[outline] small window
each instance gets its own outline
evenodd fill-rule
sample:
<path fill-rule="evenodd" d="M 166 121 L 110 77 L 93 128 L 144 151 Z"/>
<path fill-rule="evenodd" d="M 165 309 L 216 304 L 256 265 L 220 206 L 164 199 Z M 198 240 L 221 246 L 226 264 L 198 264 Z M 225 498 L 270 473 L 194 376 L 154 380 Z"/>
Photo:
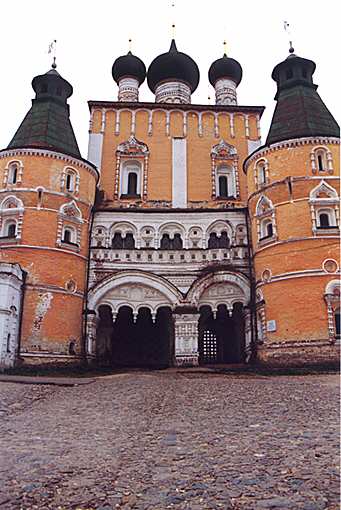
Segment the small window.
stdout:
<path fill-rule="evenodd" d="M 46 83 L 43 83 L 41 87 L 41 93 L 47 93 L 48 89 L 48 87 Z"/>
<path fill-rule="evenodd" d="M 329 215 L 326 213 L 321 213 L 320 215 L 319 213 L 320 227 L 321 228 L 328 228 L 330 226 L 329 219 Z"/>
<path fill-rule="evenodd" d="M 272 237 L 273 235 L 273 227 L 272 223 L 268 223 L 266 226 L 266 229 L 267 237 Z"/>
<path fill-rule="evenodd" d="M 74 190 L 74 174 L 70 173 L 67 173 L 66 178 L 66 190 L 70 192 L 73 192 Z"/>
<path fill-rule="evenodd" d="M 261 185 L 265 184 L 266 182 L 266 168 L 264 164 L 262 164 L 258 166 L 257 176 L 258 178 L 258 184 Z"/>
<path fill-rule="evenodd" d="M 219 176 L 219 196 L 222 197 L 228 197 L 228 181 L 227 176 Z"/>
<path fill-rule="evenodd" d="M 11 184 L 16 184 L 18 176 L 18 167 L 17 163 L 12 163 L 9 168 L 8 179 L 8 183 Z"/>
<path fill-rule="evenodd" d="M 59 96 L 61 96 L 62 92 L 62 88 L 60 87 L 58 87 L 56 91 L 56 95 Z"/>
<path fill-rule="evenodd" d="M 7 226 L 6 232 L 6 236 L 10 238 L 15 238 L 16 236 L 16 223 L 9 223 Z"/>
<path fill-rule="evenodd" d="M 128 183 L 127 194 L 130 195 L 136 195 L 137 193 L 137 174 L 134 172 L 129 172 L 128 177 Z"/>
<path fill-rule="evenodd" d="M 261 235 L 260 240 L 272 238 L 274 234 L 273 227 L 271 220 L 267 219 L 261 223 Z"/>
<path fill-rule="evenodd" d="M 63 241 L 65 243 L 69 243 L 69 245 L 72 241 L 72 231 L 68 229 L 66 229 L 64 230 Z"/>

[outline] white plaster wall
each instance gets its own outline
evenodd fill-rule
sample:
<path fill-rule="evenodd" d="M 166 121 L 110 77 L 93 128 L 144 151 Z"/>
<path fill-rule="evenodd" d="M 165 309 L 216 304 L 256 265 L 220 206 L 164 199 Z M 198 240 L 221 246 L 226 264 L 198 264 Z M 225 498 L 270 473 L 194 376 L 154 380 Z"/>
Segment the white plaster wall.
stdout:
<path fill-rule="evenodd" d="M 172 141 L 172 207 L 184 208 L 187 207 L 187 142 L 185 138 L 174 138 Z"/>
<path fill-rule="evenodd" d="M 96 165 L 97 168 L 100 172 L 101 168 L 102 153 L 103 139 L 103 134 L 101 133 L 90 133 L 89 136 L 88 151 L 88 155 L 87 160 Z"/>
<path fill-rule="evenodd" d="M 18 264 L 14 264 L 0 263 L 0 368 L 8 368 L 14 366 L 15 360 L 17 356 L 20 312 L 23 276 L 22 270 Z M 10 340 L 8 343 L 8 335 L 10 335 Z"/>

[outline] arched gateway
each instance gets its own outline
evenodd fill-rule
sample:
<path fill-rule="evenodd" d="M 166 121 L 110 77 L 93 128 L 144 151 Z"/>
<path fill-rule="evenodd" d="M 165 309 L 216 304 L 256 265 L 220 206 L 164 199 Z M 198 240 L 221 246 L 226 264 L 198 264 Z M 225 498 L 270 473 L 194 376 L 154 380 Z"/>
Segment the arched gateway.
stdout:
<path fill-rule="evenodd" d="M 247 306 L 249 302 L 249 283 L 245 275 L 224 271 L 219 271 L 197 279 L 185 294 L 163 277 L 140 271 L 122 271 L 105 279 L 90 290 L 88 298 L 87 333 L 87 354 L 89 359 L 94 358 L 102 365 L 147 366 L 193 365 L 211 363 L 226 363 L 243 362 L 247 358 L 250 340 L 249 312 Z"/>

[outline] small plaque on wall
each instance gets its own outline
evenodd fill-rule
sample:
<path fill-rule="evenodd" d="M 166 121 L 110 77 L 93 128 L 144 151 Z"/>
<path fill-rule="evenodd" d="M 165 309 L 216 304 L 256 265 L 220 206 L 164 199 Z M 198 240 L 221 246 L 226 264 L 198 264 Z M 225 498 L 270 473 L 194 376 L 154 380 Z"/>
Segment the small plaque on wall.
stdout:
<path fill-rule="evenodd" d="M 267 321 L 267 330 L 268 332 L 272 332 L 276 331 L 277 327 L 276 325 L 276 321 L 274 320 L 271 320 Z"/>

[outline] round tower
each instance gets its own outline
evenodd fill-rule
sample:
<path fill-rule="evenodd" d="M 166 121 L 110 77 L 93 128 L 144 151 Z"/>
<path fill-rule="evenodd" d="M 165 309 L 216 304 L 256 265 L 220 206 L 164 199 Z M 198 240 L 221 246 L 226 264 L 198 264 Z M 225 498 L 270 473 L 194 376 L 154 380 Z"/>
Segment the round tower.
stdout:
<path fill-rule="evenodd" d="M 32 84 L 36 96 L 30 109 L 7 148 L 0 152 L 0 236 L 1 262 L 21 268 L 26 278 L 21 288 L 21 310 L 17 312 L 17 337 L 12 344 L 13 351 L 12 364 L 18 356 L 25 362 L 74 361 L 82 356 L 82 315 L 86 285 L 90 221 L 98 176 L 96 167 L 81 157 L 70 121 L 67 100 L 72 94 L 72 86 L 58 74 L 54 65 L 50 71 L 33 79 Z M 9 333 L 4 332 L 2 344 Z"/>
<path fill-rule="evenodd" d="M 291 48 L 288 58 L 274 68 L 272 78 L 277 82 L 276 106 L 266 143 L 250 155 L 244 163 L 249 193 L 248 203 L 251 226 L 256 288 L 259 360 L 271 364 L 304 364 L 337 361 L 337 344 L 340 337 L 340 317 L 339 300 L 340 292 L 338 251 L 340 231 L 339 206 L 339 127 L 316 91 L 312 76 L 315 69 L 315 62 L 296 56 Z"/>
<path fill-rule="evenodd" d="M 198 66 L 192 58 L 185 54 L 177 50 L 176 44 L 174 39 L 172 39 L 170 48 L 168 52 L 160 55 L 153 60 L 149 67 L 147 74 L 147 79 L 149 88 L 155 95 L 155 102 L 160 103 L 164 102 L 169 103 L 191 103 L 191 95 L 196 89 L 198 85 L 200 76 Z"/>
<path fill-rule="evenodd" d="M 144 82 L 146 75 L 146 68 L 142 60 L 134 55 L 129 51 L 126 55 L 118 57 L 115 61 L 112 68 L 112 75 L 119 88 L 118 93 L 118 101 L 133 102 L 137 102 L 139 98 L 139 87 Z"/>

